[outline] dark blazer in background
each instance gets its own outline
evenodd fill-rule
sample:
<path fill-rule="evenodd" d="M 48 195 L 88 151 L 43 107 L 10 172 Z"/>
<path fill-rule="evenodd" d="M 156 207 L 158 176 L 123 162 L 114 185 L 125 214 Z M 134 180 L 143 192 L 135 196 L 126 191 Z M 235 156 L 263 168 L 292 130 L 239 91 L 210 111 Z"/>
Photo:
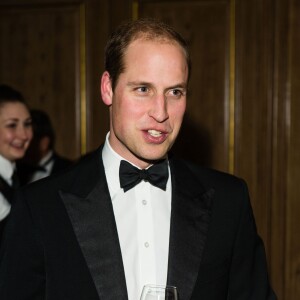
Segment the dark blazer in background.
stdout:
<path fill-rule="evenodd" d="M 30 179 L 36 170 L 37 169 L 33 166 L 26 163 L 21 162 L 17 163 L 17 169 L 18 175 L 21 185 L 24 185 L 29 183 Z M 69 167 L 75 163 L 73 161 L 61 156 L 54 152 L 52 159 L 54 160 L 53 167 L 51 171 L 49 176 L 51 175 L 55 175 L 59 173 Z"/>
<path fill-rule="evenodd" d="M 101 148 L 93 154 L 89 155 L 75 166 L 59 176 L 45 179 L 25 187 L 14 205 L 5 233 L 5 240 L 1 252 L 0 281 L 0 300 L 36 299 L 59 300 L 127 300 L 127 292 L 123 264 L 114 215 L 101 157 Z M 185 162 L 170 158 L 170 167 L 172 175 L 172 201 L 168 271 L 168 284 L 177 286 L 181 300 L 270 300 L 276 298 L 269 285 L 265 254 L 263 244 L 257 233 L 245 183 L 238 178 L 215 171 L 201 168 Z"/>

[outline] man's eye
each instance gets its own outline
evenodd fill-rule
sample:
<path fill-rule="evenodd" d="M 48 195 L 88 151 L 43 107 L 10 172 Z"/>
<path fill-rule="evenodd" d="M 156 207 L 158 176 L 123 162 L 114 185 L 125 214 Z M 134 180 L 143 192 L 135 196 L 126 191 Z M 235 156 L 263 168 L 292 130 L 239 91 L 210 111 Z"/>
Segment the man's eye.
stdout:
<path fill-rule="evenodd" d="M 137 90 L 139 92 L 144 93 L 148 92 L 148 88 L 144 86 L 140 87 L 138 87 Z"/>
<path fill-rule="evenodd" d="M 182 90 L 178 89 L 172 89 L 172 91 L 171 89 L 169 93 L 170 95 L 170 96 L 174 97 L 179 98 L 184 95 L 184 92 Z"/>
<path fill-rule="evenodd" d="M 175 89 L 174 91 L 173 89 L 173 94 L 176 95 L 182 95 L 182 92 L 179 90 Z"/>

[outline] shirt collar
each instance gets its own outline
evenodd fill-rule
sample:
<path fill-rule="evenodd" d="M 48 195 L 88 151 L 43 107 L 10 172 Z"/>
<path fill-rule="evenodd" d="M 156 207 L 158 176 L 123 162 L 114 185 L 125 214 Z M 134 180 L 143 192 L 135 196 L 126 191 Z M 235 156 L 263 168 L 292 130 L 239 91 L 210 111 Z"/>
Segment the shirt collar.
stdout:
<path fill-rule="evenodd" d="M 53 151 L 51 149 L 40 161 L 38 165 L 40 166 L 44 166 L 47 165 L 48 161 L 49 163 L 50 161 L 51 160 L 53 155 Z"/>
<path fill-rule="evenodd" d="M 109 138 L 110 132 L 108 132 L 106 136 L 106 138 L 102 152 L 102 156 L 105 172 L 109 190 L 112 200 L 116 194 L 121 190 L 120 184 L 119 173 L 120 164 L 121 160 L 123 160 L 127 161 L 131 164 L 140 169 L 139 167 L 135 165 L 131 162 L 125 159 L 116 152 L 114 151 L 109 142 Z"/>
<path fill-rule="evenodd" d="M 106 138 L 104 146 L 102 152 L 102 157 L 106 176 L 109 189 L 112 200 L 116 194 L 121 189 L 120 184 L 119 175 L 119 171 L 120 161 L 124 159 L 111 148 L 109 141 L 109 133 L 110 135 L 109 131 L 106 136 Z"/>
<path fill-rule="evenodd" d="M 0 175 L 7 181 L 9 181 L 11 178 L 13 174 L 15 167 L 15 163 L 8 160 L 1 155 L 0 156 Z"/>

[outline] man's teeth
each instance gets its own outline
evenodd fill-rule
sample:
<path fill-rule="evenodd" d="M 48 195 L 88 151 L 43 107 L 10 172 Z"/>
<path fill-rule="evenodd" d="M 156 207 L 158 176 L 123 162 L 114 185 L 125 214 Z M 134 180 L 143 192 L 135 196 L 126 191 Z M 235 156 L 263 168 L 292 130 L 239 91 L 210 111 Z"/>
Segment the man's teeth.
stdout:
<path fill-rule="evenodd" d="M 148 132 L 151 136 L 156 137 L 158 137 L 162 135 L 162 132 L 154 130 L 148 130 Z"/>

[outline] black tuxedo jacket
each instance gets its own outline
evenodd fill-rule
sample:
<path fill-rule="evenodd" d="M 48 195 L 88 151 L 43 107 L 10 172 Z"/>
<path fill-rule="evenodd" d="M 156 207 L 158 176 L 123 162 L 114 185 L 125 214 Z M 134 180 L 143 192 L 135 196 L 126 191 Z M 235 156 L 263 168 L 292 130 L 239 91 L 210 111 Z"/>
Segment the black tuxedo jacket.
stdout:
<path fill-rule="evenodd" d="M 121 253 L 113 210 L 101 157 L 100 149 L 60 176 L 42 180 L 25 187 L 13 207 L 5 232 L 4 243 L 1 249 L 0 284 L 0 300 L 10 300 L 44 299 L 51 300 L 124 300 L 128 299 Z M 199 168 L 193 165 L 171 158 L 170 165 L 172 180 L 172 201 L 168 271 L 168 284 L 177 286 L 181 300 L 251 300 L 276 299 L 269 285 L 265 255 L 262 242 L 257 234 L 246 186 L 240 179 L 215 171 Z"/>
<path fill-rule="evenodd" d="M 56 153 L 54 153 L 53 156 L 54 162 L 52 170 L 50 175 L 55 175 L 69 167 L 73 164 L 73 161 L 61 156 Z"/>

